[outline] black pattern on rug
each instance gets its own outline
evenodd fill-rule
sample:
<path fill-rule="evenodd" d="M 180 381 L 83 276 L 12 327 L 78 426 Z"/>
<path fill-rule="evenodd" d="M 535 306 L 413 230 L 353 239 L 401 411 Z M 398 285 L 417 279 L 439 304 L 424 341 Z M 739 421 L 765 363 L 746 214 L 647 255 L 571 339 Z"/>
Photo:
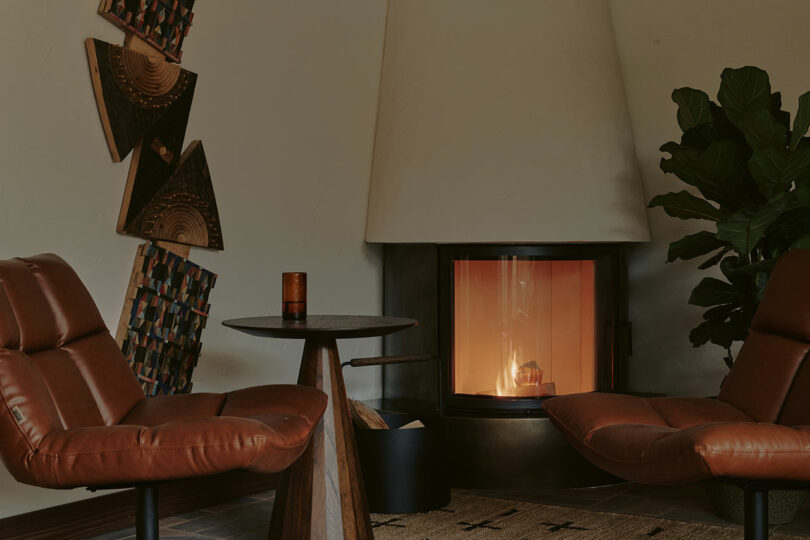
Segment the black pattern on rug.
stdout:
<path fill-rule="evenodd" d="M 454 493 L 452 501 L 447 507 L 424 513 L 390 515 L 376 514 L 372 516 L 376 540 L 533 540 L 547 538 L 555 540 L 620 540 L 649 537 L 672 539 L 710 538 L 714 540 L 739 540 L 742 532 L 739 527 L 699 522 L 687 522 L 649 516 L 607 512 L 488 497 L 463 493 Z M 797 538 L 783 534 L 772 534 L 771 540 Z"/>

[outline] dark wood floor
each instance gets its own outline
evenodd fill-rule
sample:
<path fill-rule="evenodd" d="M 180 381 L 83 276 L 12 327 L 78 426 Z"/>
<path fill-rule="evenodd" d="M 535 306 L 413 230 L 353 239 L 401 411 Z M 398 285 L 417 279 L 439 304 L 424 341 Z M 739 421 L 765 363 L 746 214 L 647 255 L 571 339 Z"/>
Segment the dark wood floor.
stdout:
<path fill-rule="evenodd" d="M 676 520 L 722 524 L 726 523 L 712 513 L 709 501 L 700 485 L 673 487 L 654 487 L 628 483 L 603 487 L 519 492 L 485 491 L 466 491 L 478 495 L 565 506 L 617 513 L 654 516 Z M 161 520 L 161 539 L 221 539 L 262 540 L 266 538 L 274 495 L 273 490 L 220 505 Z M 810 537 L 810 503 L 806 501 L 795 522 L 774 527 L 772 531 Z M 134 530 L 128 529 L 95 537 L 91 540 L 118 540 L 134 538 Z"/>

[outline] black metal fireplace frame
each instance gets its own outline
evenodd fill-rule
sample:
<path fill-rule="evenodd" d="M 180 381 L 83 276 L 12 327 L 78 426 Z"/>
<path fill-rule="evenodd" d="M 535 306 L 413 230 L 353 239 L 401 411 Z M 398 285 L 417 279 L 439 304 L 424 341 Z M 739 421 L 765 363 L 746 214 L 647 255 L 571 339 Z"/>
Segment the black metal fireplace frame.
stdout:
<path fill-rule="evenodd" d="M 452 326 L 454 299 L 453 262 L 460 259 L 493 260 L 505 256 L 514 256 L 534 260 L 595 260 L 596 300 L 595 313 L 596 319 L 597 391 L 621 392 L 625 389 L 626 371 L 630 330 L 626 315 L 626 285 L 623 246 L 615 244 L 584 244 L 464 244 L 440 245 L 438 250 L 439 314 L 439 406 L 442 414 L 527 415 L 543 415 L 542 403 L 545 398 L 528 398 L 462 395 L 453 393 L 452 382 L 453 337 Z"/>
<path fill-rule="evenodd" d="M 442 428 L 446 455 L 454 457 L 449 462 L 452 487 L 479 489 L 534 489 L 602 485 L 618 480 L 592 465 L 565 441 L 541 409 L 541 400 L 484 398 L 458 403 L 440 397 L 447 389 L 449 348 L 452 337 L 442 325 L 448 326 L 452 299 L 445 291 L 450 282 L 451 253 L 487 253 L 491 255 L 505 252 L 557 259 L 589 259 L 605 261 L 607 287 L 600 288 L 610 292 L 610 329 L 603 333 L 611 338 L 612 379 L 602 378 L 599 390 L 626 392 L 627 358 L 630 352 L 625 257 L 626 244 L 449 244 L 405 243 L 384 245 L 383 309 L 385 314 L 415 318 L 421 322 L 418 326 L 385 336 L 384 355 L 424 354 L 436 359 L 430 362 L 383 365 L 383 397 L 377 408 L 393 412 L 407 413 L 433 421 Z"/>

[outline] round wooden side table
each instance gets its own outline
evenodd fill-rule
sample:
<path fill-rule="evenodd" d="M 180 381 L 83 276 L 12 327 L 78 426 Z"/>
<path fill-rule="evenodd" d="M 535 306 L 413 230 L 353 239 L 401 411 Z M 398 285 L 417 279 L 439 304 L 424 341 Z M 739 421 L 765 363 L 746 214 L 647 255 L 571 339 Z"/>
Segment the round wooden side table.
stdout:
<path fill-rule="evenodd" d="M 278 316 L 254 317 L 225 320 L 222 325 L 256 336 L 306 340 L 297 383 L 320 389 L 329 396 L 329 404 L 319 426 L 315 429 L 310 443 L 302 457 L 283 473 L 276 495 L 268 538 L 278 539 L 338 538 L 372 540 L 373 536 L 345 387 L 342 375 L 336 340 L 344 338 L 359 338 L 380 336 L 418 325 L 414 319 L 374 316 L 312 315 L 301 321 L 286 320 Z"/>

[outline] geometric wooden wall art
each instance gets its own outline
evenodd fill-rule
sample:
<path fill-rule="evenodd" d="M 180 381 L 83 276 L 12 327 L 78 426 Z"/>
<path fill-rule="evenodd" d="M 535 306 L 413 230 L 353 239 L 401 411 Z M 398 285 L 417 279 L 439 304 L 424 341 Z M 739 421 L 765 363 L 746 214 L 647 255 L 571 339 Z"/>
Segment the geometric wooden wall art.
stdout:
<path fill-rule="evenodd" d="M 190 24 L 193 1 L 168 0 L 104 0 L 98 10 L 102 15 L 128 31 L 123 47 L 90 38 L 85 42 L 96 101 L 111 156 L 116 163 L 132 153 L 123 199 L 116 228 L 117 232 L 145 238 L 220 250 L 224 248 L 221 227 L 211 178 L 202 143 L 196 139 L 183 151 L 184 139 L 197 79 L 197 75 L 166 60 L 165 55 L 179 60 L 182 41 Z"/>
<path fill-rule="evenodd" d="M 192 375 L 201 351 L 201 334 L 207 320 L 210 308 L 208 298 L 218 276 L 185 259 L 148 241 L 138 248 L 116 338 L 128 362 L 147 396 L 190 392 L 192 387 Z"/>
<path fill-rule="evenodd" d="M 160 185 L 148 185 L 144 179 L 159 178 L 154 162 L 151 166 L 141 153 L 138 170 L 131 192 L 126 194 L 119 224 L 121 232 L 150 238 L 219 249 L 224 249 L 213 189 L 202 144 L 199 140 L 194 140 L 179 158 L 178 164 L 167 180 Z"/>
<path fill-rule="evenodd" d="M 154 47 L 166 57 L 171 60 L 179 63 L 182 57 L 182 43 L 190 28 L 193 18 L 192 11 L 194 0 L 103 0 L 99 8 L 99 13 L 106 19 L 125 30 L 133 33 Z"/>
<path fill-rule="evenodd" d="M 150 55 L 89 37 L 85 42 L 95 95 L 104 130 L 113 160 L 119 162 L 160 122 L 170 124 L 181 144 L 184 135 L 196 83 L 197 75 L 176 65 L 163 61 L 161 57 L 155 54 Z"/>

